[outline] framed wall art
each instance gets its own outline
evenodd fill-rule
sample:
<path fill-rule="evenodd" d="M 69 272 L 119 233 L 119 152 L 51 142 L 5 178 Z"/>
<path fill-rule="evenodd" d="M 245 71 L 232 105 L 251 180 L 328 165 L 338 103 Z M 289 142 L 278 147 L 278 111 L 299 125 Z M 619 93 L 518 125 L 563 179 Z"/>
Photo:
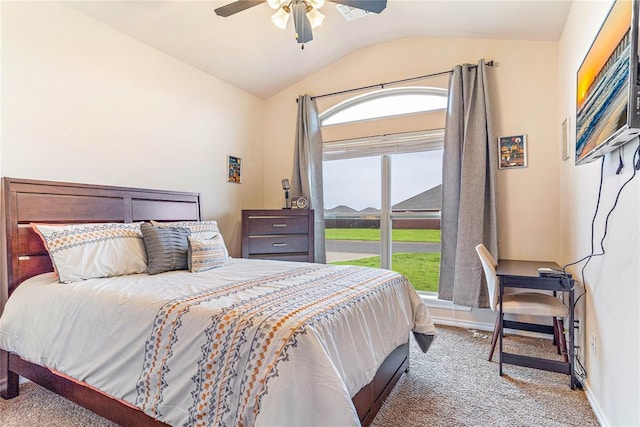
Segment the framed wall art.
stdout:
<path fill-rule="evenodd" d="M 503 136 L 498 138 L 499 169 L 504 169 L 521 168 L 527 166 L 527 158 L 526 135 L 522 134 L 523 135 Z"/>
<path fill-rule="evenodd" d="M 229 155 L 227 158 L 227 182 L 237 183 L 241 183 L 241 171 L 242 161 L 240 157 L 233 156 Z"/>

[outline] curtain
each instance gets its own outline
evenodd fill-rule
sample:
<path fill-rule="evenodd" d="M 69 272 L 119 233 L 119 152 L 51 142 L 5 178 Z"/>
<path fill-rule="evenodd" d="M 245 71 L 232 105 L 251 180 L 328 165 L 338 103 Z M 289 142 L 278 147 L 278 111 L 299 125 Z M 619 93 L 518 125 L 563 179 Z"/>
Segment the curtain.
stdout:
<path fill-rule="evenodd" d="M 309 202 L 309 208 L 315 210 L 314 235 L 314 260 L 318 263 L 326 263 L 326 258 L 324 234 L 324 215 L 322 166 L 323 158 L 320 125 L 316 103 L 309 95 L 298 96 L 298 109 L 294 156 L 294 164 L 291 185 L 291 192 L 294 197 L 305 196 Z"/>
<path fill-rule="evenodd" d="M 474 307 L 488 307 L 488 299 L 482 266 L 475 250 L 476 244 L 483 243 L 494 257 L 498 260 L 497 245 L 498 236 L 496 183 L 497 153 L 497 141 L 494 136 L 487 78 L 487 68 L 483 59 L 476 65 L 465 64 L 454 67 L 449 84 L 449 98 L 445 129 L 443 163 L 443 197 L 441 219 L 441 261 L 438 297 L 462 305 Z"/>

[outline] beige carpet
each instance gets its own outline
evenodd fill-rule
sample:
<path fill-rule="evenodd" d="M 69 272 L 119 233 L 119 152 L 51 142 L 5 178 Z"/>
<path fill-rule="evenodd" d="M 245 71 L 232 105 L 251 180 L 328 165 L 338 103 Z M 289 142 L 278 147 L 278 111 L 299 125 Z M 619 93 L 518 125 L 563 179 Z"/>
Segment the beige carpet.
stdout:
<path fill-rule="evenodd" d="M 567 375 L 510 365 L 503 365 L 504 376 L 500 377 L 498 371 L 498 352 L 494 356 L 494 362 L 487 362 L 490 345 L 490 334 L 458 328 L 438 326 L 439 335 L 427 354 L 421 354 L 413 344 L 412 348 L 410 372 L 402 377 L 373 422 L 376 427 L 389 426 L 407 427 L 428 426 L 433 427 L 446 426 L 599 426 L 583 391 L 570 389 Z M 509 336 L 504 339 L 505 351 L 544 357 L 561 357 L 556 354 L 550 340 Z"/>
<path fill-rule="evenodd" d="M 422 354 L 413 343 L 410 372 L 403 376 L 374 421 L 375 426 L 413 427 L 424 426 L 598 426 L 597 421 L 582 391 L 569 389 L 568 376 L 508 365 L 504 366 L 505 377 L 498 376 L 498 363 L 486 361 L 490 341 L 488 335 L 464 329 L 438 326 L 439 335 L 427 354 Z M 20 396 L 9 401 L 0 400 L 0 427 L 48 426 L 112 426 L 115 425 L 61 398 L 38 386 L 29 383 L 22 386 Z M 508 337 L 505 341 L 511 351 L 534 350 L 542 356 L 554 351 L 548 340 L 518 337 Z"/>

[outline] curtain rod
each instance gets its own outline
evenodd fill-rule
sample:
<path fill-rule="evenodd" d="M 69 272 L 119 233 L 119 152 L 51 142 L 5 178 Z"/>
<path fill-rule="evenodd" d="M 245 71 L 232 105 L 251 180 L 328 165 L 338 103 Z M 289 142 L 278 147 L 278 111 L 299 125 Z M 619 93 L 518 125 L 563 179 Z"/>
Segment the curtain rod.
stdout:
<path fill-rule="evenodd" d="M 331 93 L 323 94 L 311 97 L 312 101 L 313 100 L 320 98 L 338 95 L 368 89 L 379 87 L 382 89 L 387 85 L 391 85 L 435 77 L 452 73 L 454 69 L 420 76 L 403 79 L 382 83 L 366 86 L 344 90 Z M 494 61 L 490 60 L 484 65 L 490 66 L 494 66 Z M 472 65 L 468 68 L 476 68 L 478 65 Z"/>

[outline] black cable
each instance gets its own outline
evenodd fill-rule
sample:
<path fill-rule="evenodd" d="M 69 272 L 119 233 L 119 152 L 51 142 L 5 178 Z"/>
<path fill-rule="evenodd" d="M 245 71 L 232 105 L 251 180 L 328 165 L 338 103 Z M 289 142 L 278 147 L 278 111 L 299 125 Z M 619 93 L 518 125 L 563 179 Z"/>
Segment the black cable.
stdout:
<path fill-rule="evenodd" d="M 616 171 L 616 174 L 619 175 L 622 171 L 624 167 L 623 158 L 623 154 L 622 156 L 624 146 L 618 149 L 619 161 L 619 165 Z"/>
<path fill-rule="evenodd" d="M 632 175 L 626 180 L 620 188 L 615 198 L 614 203 L 607 215 L 605 219 L 605 223 L 603 235 L 600 242 L 600 246 L 601 252 L 598 254 L 593 255 L 595 256 L 603 256 L 606 252 L 604 247 L 604 243 L 607 236 L 608 230 L 609 220 L 618 203 L 623 190 L 635 177 L 638 171 L 638 167 L 637 167 L 640 163 L 640 142 L 633 155 L 633 162 L 634 166 Z M 589 261 L 586 262 L 582 269 L 582 280 L 585 284 L 584 275 L 584 271 Z"/>
<path fill-rule="evenodd" d="M 609 220 L 611 215 L 616 208 L 623 190 L 635 177 L 640 167 L 640 142 L 634 152 L 633 159 L 634 168 L 631 177 L 627 179 L 619 189 L 616 195 L 614 202 L 605 219 L 605 225 L 603 235 L 600 242 L 600 253 L 595 253 L 594 243 L 595 231 L 595 222 L 599 208 L 602 194 L 603 179 L 604 157 L 603 158 L 601 166 L 601 172 L 598 196 L 596 207 L 592 220 L 591 231 L 591 253 L 579 260 L 565 265 L 562 268 L 563 273 L 566 274 L 566 267 L 577 264 L 586 260 L 586 261 L 581 270 L 581 278 L 583 285 L 585 282 L 584 273 L 588 264 L 593 257 L 597 257 L 605 255 L 606 251 L 604 247 L 604 242 L 606 238 L 608 231 Z"/>
<path fill-rule="evenodd" d="M 594 238 L 594 225 L 597 212 L 600 201 L 600 197 L 602 188 L 602 171 L 601 173 L 601 177 L 596 214 L 593 219 L 592 224 L 591 253 L 590 255 L 577 262 L 565 265 L 563 268 L 563 273 L 565 267 L 571 265 L 576 264 L 586 259 L 586 261 L 581 270 L 581 276 L 582 284 L 586 284 L 585 279 L 585 270 L 590 261 L 593 257 L 597 257 L 605 255 L 606 251 L 604 247 L 604 242 L 608 232 L 608 225 L 610 217 L 614 210 L 616 208 L 622 192 L 626 185 L 630 183 L 635 177 L 639 168 L 634 166 L 633 172 L 630 178 L 627 179 L 620 188 L 615 198 L 614 202 L 605 219 L 605 225 L 603 235 L 600 242 L 600 253 L 594 253 L 593 236 Z M 634 153 L 633 160 L 634 165 L 640 165 L 640 142 Z M 574 302 L 574 308 L 580 298 L 586 294 L 586 285 L 584 291 Z"/>
<path fill-rule="evenodd" d="M 609 220 L 618 203 L 623 190 L 635 177 L 640 169 L 640 141 L 633 155 L 633 174 L 622 184 L 617 193 L 613 204 L 606 216 L 604 229 L 602 237 L 600 241 L 600 253 L 595 253 L 594 241 L 595 233 L 595 223 L 599 209 L 601 200 L 604 174 L 604 156 L 601 164 L 599 190 L 598 188 L 598 196 L 595 210 L 591 225 L 591 253 L 577 261 L 571 263 L 565 264 L 562 268 L 563 275 L 571 280 L 566 271 L 567 267 L 578 264 L 586 260 L 581 270 L 581 276 L 582 284 L 585 284 L 583 293 L 574 300 L 573 309 L 577 306 L 578 301 L 587 293 L 585 278 L 585 269 L 592 258 L 605 255 L 606 251 L 604 247 L 604 243 L 607 236 Z M 574 360 L 579 368 L 577 373 L 583 381 L 587 376 L 587 372 L 580 360 L 578 349 L 574 349 Z M 623 165 L 620 157 L 620 164 L 616 173 L 617 175 L 621 170 Z M 570 326 L 575 328 L 575 325 Z"/>
<path fill-rule="evenodd" d="M 607 236 L 609 220 L 618 203 L 623 190 L 635 177 L 637 173 L 637 169 L 634 166 L 632 175 L 625 181 L 619 189 L 617 193 L 613 204 L 611 208 L 607 214 L 605 220 L 605 224 L 604 228 L 603 235 L 600 242 L 600 253 L 593 254 L 593 240 L 592 243 L 592 253 L 583 266 L 581 271 L 581 275 L 582 283 L 586 283 L 584 277 L 584 273 L 587 266 L 590 261 L 593 257 L 597 257 L 605 255 L 606 251 L 604 247 L 604 242 Z M 633 163 L 635 164 L 639 161 L 640 151 L 640 142 L 637 148 L 634 153 L 633 158 Z"/>
<path fill-rule="evenodd" d="M 576 357 L 577 361 L 578 359 L 578 364 L 577 364 L 580 368 L 579 376 L 580 375 L 586 377 L 586 370 L 584 366 L 581 362 L 579 358 L 580 357 Z M 574 348 L 574 354 L 576 351 L 575 350 Z"/>
<path fill-rule="evenodd" d="M 597 201 L 595 211 L 592 219 L 591 226 L 591 250 L 590 254 L 584 257 L 577 261 L 567 264 L 562 267 L 563 274 L 567 275 L 566 268 L 573 265 L 577 264 L 593 256 L 595 248 L 594 247 L 595 227 L 595 223 L 599 209 L 601 200 L 603 184 L 604 174 L 604 165 L 605 159 L 603 155 L 600 170 L 600 180 L 599 184 Z"/>
<path fill-rule="evenodd" d="M 574 310 L 577 305 L 578 301 L 587 293 L 586 291 L 586 287 L 584 287 L 584 291 L 576 298 L 574 300 Z M 579 281 L 577 284 L 581 284 Z"/>
<path fill-rule="evenodd" d="M 600 242 L 601 252 L 602 253 L 598 255 L 604 255 L 605 251 L 604 246 L 604 242 L 607 235 L 609 218 L 613 212 L 617 205 L 622 192 L 625 186 L 631 182 L 635 177 L 638 171 L 638 169 L 634 166 L 632 176 L 626 180 L 620 188 L 617 194 L 613 205 L 606 217 L 605 224 L 604 233 Z M 640 142 L 637 148 L 634 153 L 633 158 L 633 162 L 636 166 L 640 161 Z"/>
<path fill-rule="evenodd" d="M 587 376 L 587 372 L 586 369 L 580 360 L 579 355 L 578 349 L 576 347 L 574 350 L 574 361 L 575 359 L 576 363 L 574 366 L 574 374 L 580 377 L 580 382 L 583 383 Z"/>
<path fill-rule="evenodd" d="M 562 273 L 565 279 L 573 280 L 567 272 L 566 273 L 566 268 L 573 265 L 581 263 L 585 260 L 589 260 L 594 254 L 595 248 L 594 242 L 595 234 L 595 224 L 601 203 L 604 175 L 604 165 L 605 159 L 603 155 L 600 168 L 600 176 L 596 206 L 591 223 L 591 249 L 590 254 L 577 261 L 567 264 L 562 267 Z M 587 375 L 586 370 L 579 359 L 579 351 L 574 346 L 574 353 L 572 356 L 577 363 L 581 371 L 579 374 L 582 383 Z M 570 310 L 574 310 L 578 302 L 586 293 L 586 285 L 584 291 L 574 300 L 573 307 L 566 307 Z M 575 289 L 577 280 L 574 280 L 572 286 L 572 290 Z M 584 283 L 584 278 L 582 273 L 582 283 Z M 575 327 L 575 325 L 571 325 L 570 327 Z"/>
<path fill-rule="evenodd" d="M 601 202 L 604 174 L 604 164 L 605 160 L 603 156 L 601 163 L 600 172 L 600 177 L 597 200 L 595 209 L 591 224 L 591 249 L 590 254 L 577 261 L 567 264 L 562 267 L 562 272 L 566 280 L 573 280 L 566 271 L 567 267 L 577 264 L 585 260 L 589 260 L 594 255 L 595 249 L 594 241 L 595 235 L 595 225 Z M 579 352 L 574 346 L 574 353 L 572 356 L 580 368 L 581 372 L 578 373 L 582 383 L 586 377 L 587 373 L 579 358 Z M 584 292 L 575 299 L 574 300 L 573 307 L 567 307 L 567 308 L 574 311 L 578 301 L 587 293 L 585 285 Z M 572 290 L 575 289 L 576 283 L 578 281 L 573 281 Z M 582 283 L 584 283 L 584 272 L 582 272 Z M 575 327 L 575 325 L 571 325 L 570 327 Z"/>

